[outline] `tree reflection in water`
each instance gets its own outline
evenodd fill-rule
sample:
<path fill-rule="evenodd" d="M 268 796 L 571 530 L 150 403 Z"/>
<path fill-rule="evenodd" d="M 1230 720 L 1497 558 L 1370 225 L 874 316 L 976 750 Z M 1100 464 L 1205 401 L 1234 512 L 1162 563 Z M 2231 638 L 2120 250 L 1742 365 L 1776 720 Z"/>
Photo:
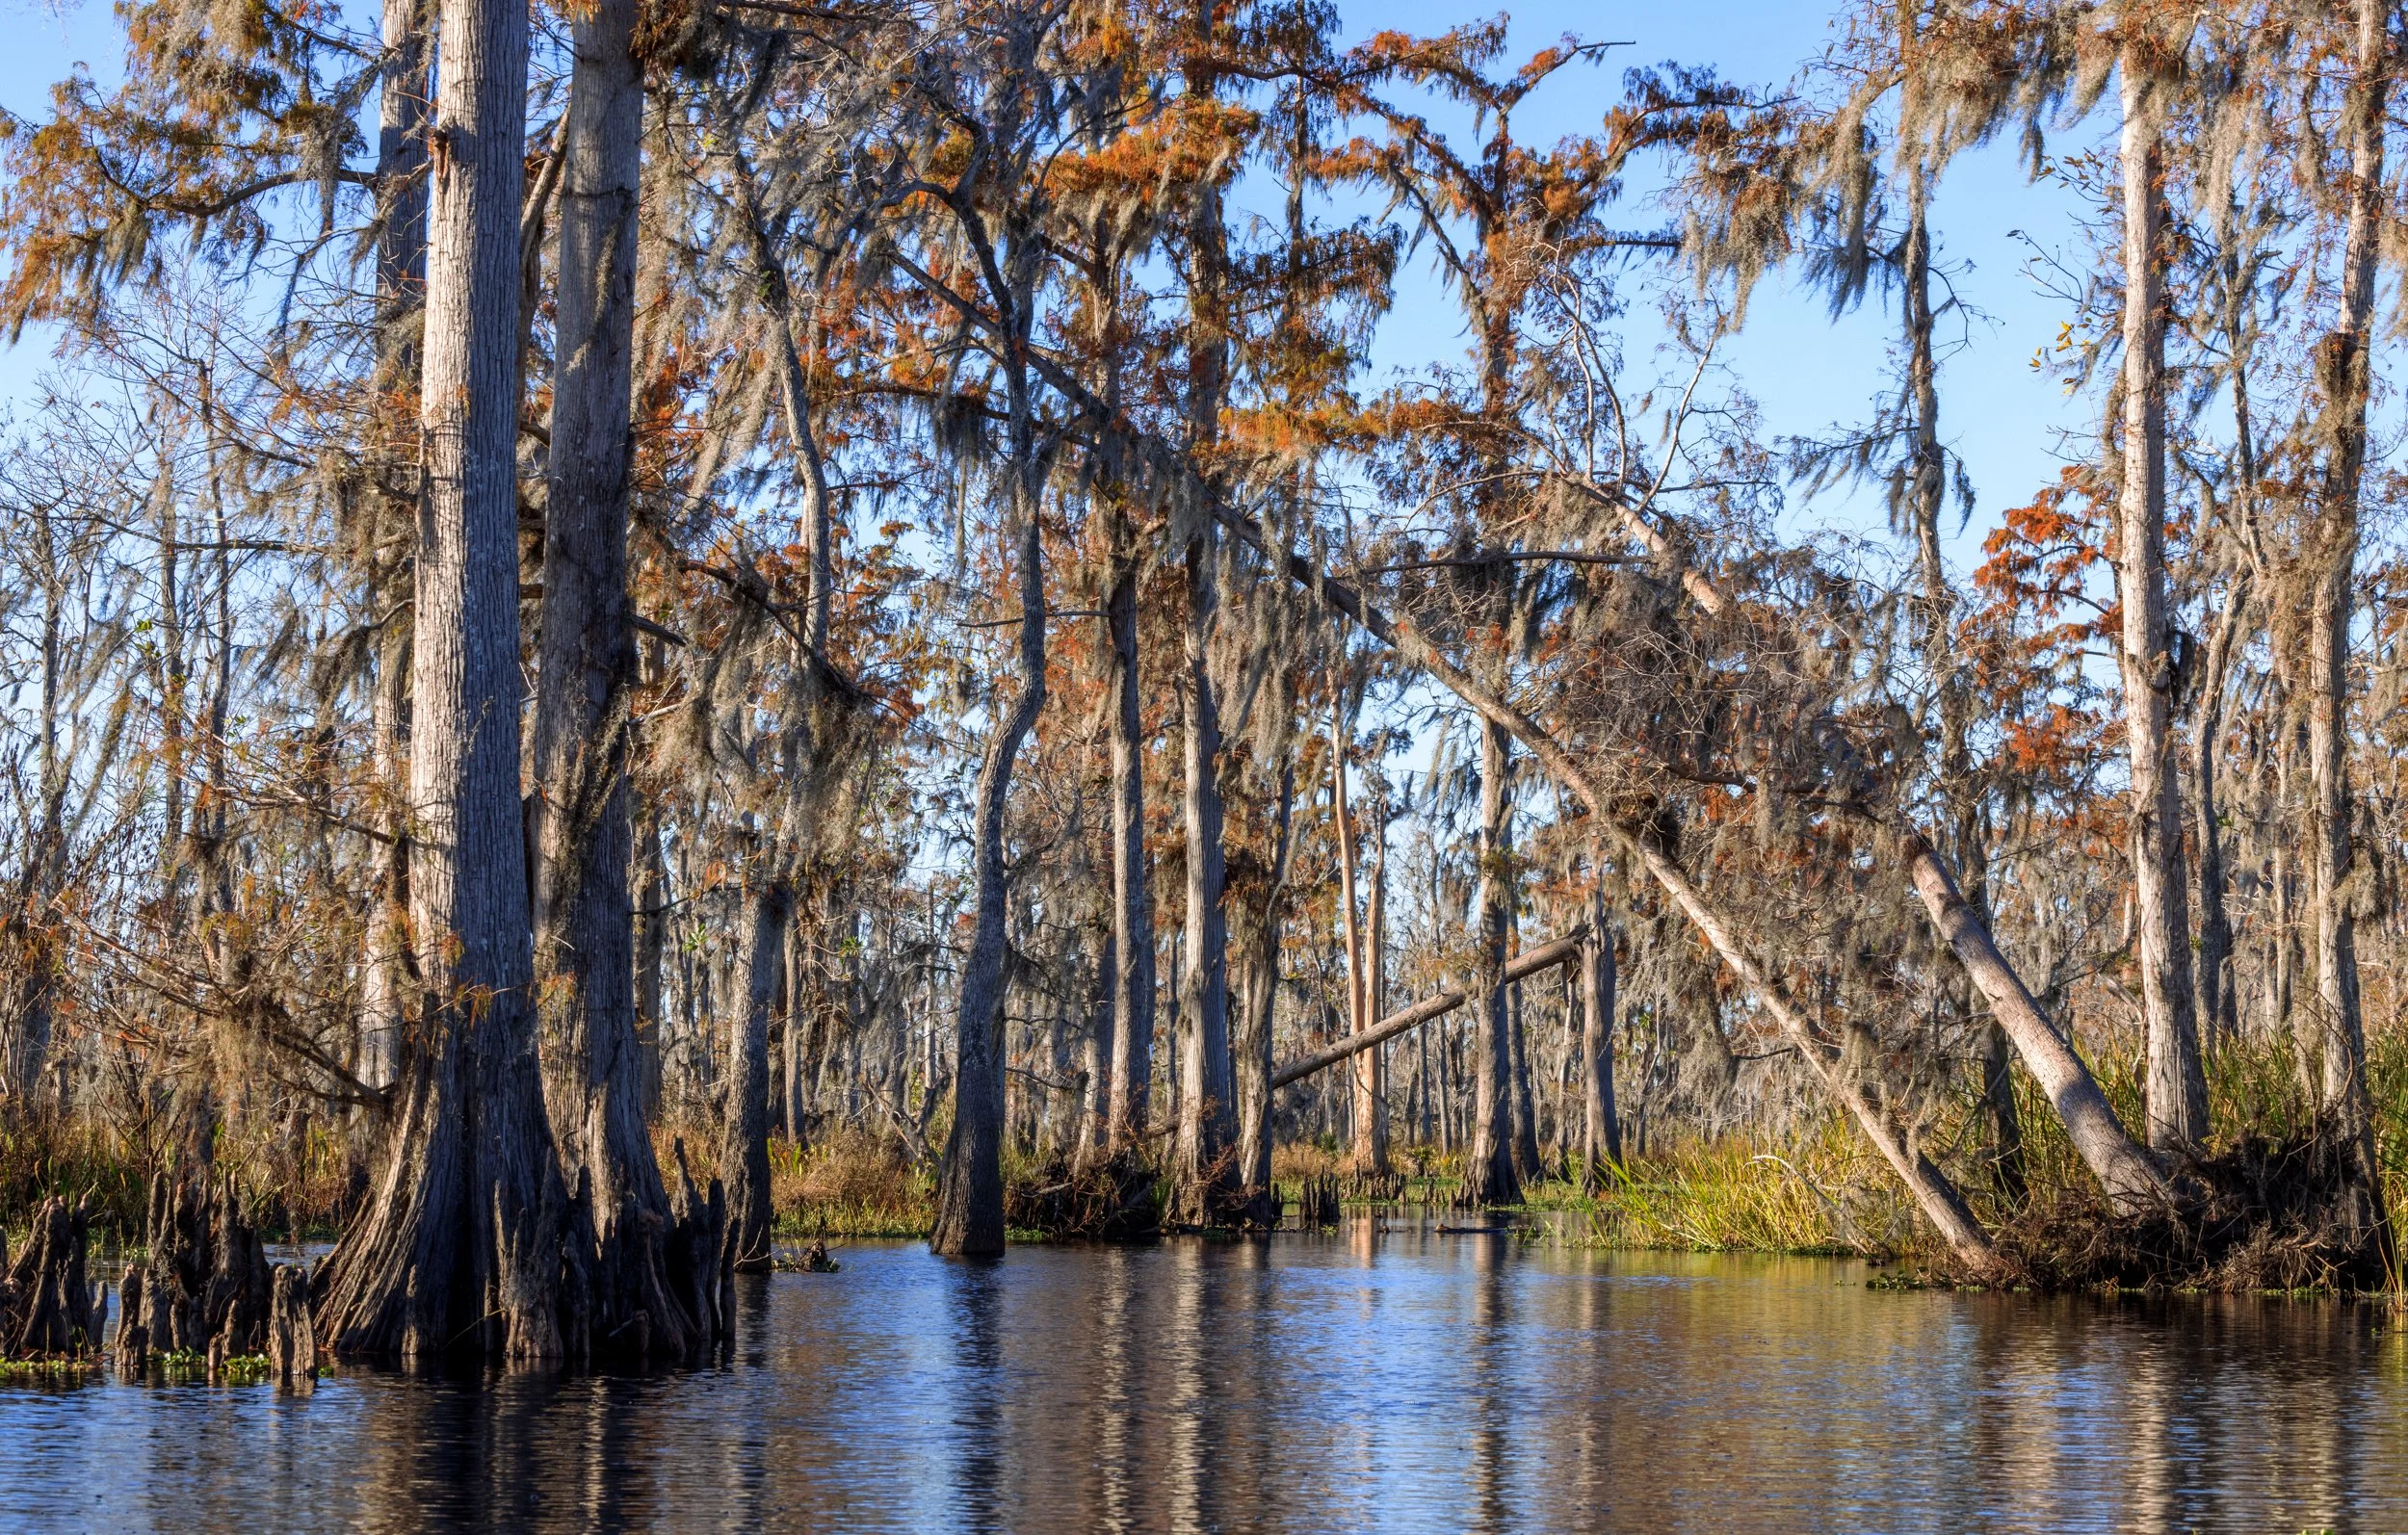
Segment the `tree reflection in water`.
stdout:
<path fill-rule="evenodd" d="M 914 1243 L 848 1249 L 841 1272 L 748 1278 L 735 1350 L 707 1368 L 620 1376 L 343 1374 L 304 1400 L 255 1389 L 92 1387 L 0 1392 L 0 1505 L 12 1525 L 414 1529 L 468 1522 L 529 1529 L 1034 1530 L 2295 1528 L 2408 1526 L 2408 1354 L 2369 1309 L 2272 1300 L 2109 1301 L 1867 1290 L 1863 1266 L 1836 1262 L 1591 1253 L 1489 1236 L 1447 1237 L 1395 1215 L 1330 1235 L 1140 1249 L 1016 1249 L 1001 1263 L 944 1262 Z"/>

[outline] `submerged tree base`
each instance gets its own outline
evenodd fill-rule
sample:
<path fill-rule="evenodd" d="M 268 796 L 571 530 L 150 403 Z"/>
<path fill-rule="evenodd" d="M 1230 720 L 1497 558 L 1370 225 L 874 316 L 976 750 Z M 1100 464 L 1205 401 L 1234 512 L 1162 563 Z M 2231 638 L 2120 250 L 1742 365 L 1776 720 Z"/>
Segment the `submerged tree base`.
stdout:
<path fill-rule="evenodd" d="M 2386 1237 L 2344 1138 L 2320 1131 L 2283 1141 L 2252 1136 L 2211 1158 L 2186 1161 L 2177 1172 L 2186 1199 L 2175 1209 L 2136 1215 L 2116 1214 L 2092 1189 L 2066 1190 L 2032 1205 L 1998 1230 L 1999 1247 L 2009 1284 L 2050 1292 L 2092 1288 L 2345 1293 L 2382 1288 L 2390 1282 Z"/>
<path fill-rule="evenodd" d="M 1164 1230 L 1157 1169 L 1134 1151 L 1124 1151 L 1109 1159 L 1077 1166 L 1057 1158 L 1007 1182 L 1005 1192 L 1005 1220 L 1010 1231 L 1034 1233 L 1048 1240 L 1143 1241 L 1158 1237 Z"/>

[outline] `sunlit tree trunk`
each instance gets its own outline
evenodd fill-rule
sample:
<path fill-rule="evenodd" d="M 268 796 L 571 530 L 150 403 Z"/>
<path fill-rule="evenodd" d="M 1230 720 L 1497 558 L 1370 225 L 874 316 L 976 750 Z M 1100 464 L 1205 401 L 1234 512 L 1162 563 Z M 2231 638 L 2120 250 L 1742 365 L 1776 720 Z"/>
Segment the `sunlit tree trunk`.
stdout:
<path fill-rule="evenodd" d="M 2138 36 L 2127 40 L 2122 63 L 2125 296 L 2122 455 L 2117 566 L 2121 625 L 2119 659 L 2130 758 L 2130 844 L 2133 872 L 2138 959 L 2145 1020 L 2147 1139 L 2159 1151 L 2197 1146 L 2208 1132 L 2206 1085 L 2198 1045 L 2180 783 L 2172 753 L 2172 710 L 2177 688 L 2165 559 L 2165 288 L 2163 155 L 2149 40 Z"/>
<path fill-rule="evenodd" d="M 1208 656 L 1218 607 L 1218 533 L 1209 521 L 1191 536 L 1186 551 L 1186 603 L 1182 689 L 1184 735 L 1182 817 L 1186 841 L 1185 981 L 1181 1002 L 1181 1097 L 1173 1159 L 1175 1220 L 1209 1223 L 1232 1178 L 1236 1122 L 1228 1022 L 1227 934 L 1219 704 Z M 1200 186 L 1190 225 L 1188 430 L 1191 446 L 1207 460 L 1217 448 L 1229 372 L 1229 258 L 1221 197 L 1217 183 Z M 1217 89 L 1211 69 L 1192 69 L 1189 85 L 1207 97 Z M 1217 495 L 1219 481 L 1208 466 L 1207 477 Z"/>
<path fill-rule="evenodd" d="M 1386 889 L 1387 877 L 1386 811 L 1383 803 L 1374 808 L 1374 859 L 1366 906 L 1363 988 L 1365 1028 L 1369 1028 L 1386 1013 Z M 1370 1120 L 1371 1166 L 1368 1170 L 1383 1175 L 1391 1173 L 1388 1049 L 1382 1044 L 1358 1055 L 1358 1113 L 1367 1112 Z"/>
<path fill-rule="evenodd" d="M 2352 137 L 2340 327 L 2321 349 L 2324 393 L 2335 421 L 2313 542 L 2307 691 L 2313 872 L 2311 890 L 2322 1064 L 2320 1099 L 2359 1156 L 2358 1177 L 2363 1189 L 2374 1186 L 2373 1146 L 2351 892 L 2352 801 L 2347 767 L 2349 638 L 2371 377 L 2370 325 L 2384 212 L 2385 113 L 2388 91 L 2391 0 L 2356 0 L 2355 82 L 2347 113 Z"/>
<path fill-rule="evenodd" d="M 1112 1011 L 1114 1032 L 1109 1100 L 1110 1144 L 1116 1149 L 1146 1131 L 1152 1069 L 1156 980 L 1154 919 L 1145 853 L 1140 682 L 1138 652 L 1137 580 L 1132 530 L 1124 512 L 1115 514 L 1112 580 L 1108 601 L 1112 689 L 1111 742 L 1114 970 Z"/>
<path fill-rule="evenodd" d="M 1333 698 L 1329 736 L 1332 833 L 1338 851 L 1340 935 L 1344 949 L 1348 1032 L 1361 1035 L 1377 1020 L 1370 998 L 1369 939 L 1358 920 L 1357 848 L 1348 792 L 1347 743 L 1344 728 L 1343 695 Z M 1386 1173 L 1386 1127 L 1378 1067 L 1381 1052 L 1375 1048 L 1354 1056 L 1349 1071 L 1352 1098 L 1349 1119 L 1354 1171 L 1359 1174 Z"/>
<path fill-rule="evenodd" d="M 390 1088 L 400 1075 L 405 1009 L 408 831 L 406 815 L 411 611 L 406 599 L 418 513 L 417 497 L 399 490 L 414 455 L 396 441 L 389 410 L 373 416 L 371 456 L 383 482 L 379 518 L 370 532 L 371 600 L 379 617 L 371 698 L 372 770 L 379 793 L 365 950 L 361 977 L 361 1080 L 371 1087 Z M 427 231 L 426 119 L 430 54 L 424 0 L 384 0 L 381 13 L 382 65 L 379 95 L 377 303 L 378 390 L 385 398 L 404 395 L 415 386 L 420 352 L 411 325 L 424 285 Z"/>
<path fill-rule="evenodd" d="M 1473 1207 L 1519 1202 L 1510 1094 L 1513 1089 L 1508 984 L 1504 979 L 1509 921 L 1512 854 L 1506 781 L 1511 760 L 1511 741 L 1502 726 L 1483 718 L 1481 725 L 1481 827 L 1476 918 L 1479 976 L 1472 1043 L 1473 1102 L 1461 1201 Z"/>
<path fill-rule="evenodd" d="M 428 491 L 416 559 L 411 750 L 411 914 L 426 1002 L 422 1039 L 404 1075 L 388 1163 L 372 1204 L 330 1259 L 318 1328 L 342 1352 L 425 1357 L 463 1346 L 520 1361 L 561 1356 L 563 1203 L 534 1049 L 533 953 L 520 804 L 517 509 L 515 464 L 519 249 L 528 48 L 528 10 L 497 0 L 443 0 L 425 329 L 423 410 Z"/>
<path fill-rule="evenodd" d="M 954 1119 L 938 1188 L 931 1247 L 951 1256 L 992 1256 L 1005 1249 L 1001 1158 L 1005 1129 L 1004 1017 L 1008 902 L 1004 820 L 1012 770 L 1021 744 L 1035 723 L 1045 698 L 1045 602 L 1039 520 L 1040 468 L 1035 461 L 1025 375 L 1016 356 L 1009 365 L 1012 453 L 1008 525 L 1018 533 L 1021 677 L 988 737 L 976 784 L 973 812 L 974 936 L 959 982 Z"/>
<path fill-rule="evenodd" d="M 622 1266 L 604 1290 L 632 1314 L 597 1317 L 614 1337 L 640 1312 L 664 1352 L 683 1353 L 690 1340 L 669 1298 L 659 1242 L 670 1217 L 669 1201 L 643 1118 L 643 1071 L 638 1049 L 630 766 L 634 750 L 630 699 L 639 667 L 628 582 L 633 332 L 643 96 L 634 47 L 636 0 L 603 0 L 569 22 L 573 63 L 562 151 L 557 331 L 533 751 L 537 789 L 535 917 L 538 971 L 545 982 L 545 1099 L 566 1176 L 589 1178 L 596 1235 Z"/>

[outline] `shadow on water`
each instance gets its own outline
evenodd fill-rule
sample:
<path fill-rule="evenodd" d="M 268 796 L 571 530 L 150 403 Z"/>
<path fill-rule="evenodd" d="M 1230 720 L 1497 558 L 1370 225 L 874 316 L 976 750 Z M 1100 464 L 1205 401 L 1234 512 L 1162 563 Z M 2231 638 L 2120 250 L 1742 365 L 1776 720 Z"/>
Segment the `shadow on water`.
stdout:
<path fill-rule="evenodd" d="M 1493 1236 L 1440 1236 L 1428 1222 L 1395 1217 L 1256 1243 L 1174 1240 L 1154 1248 L 1016 1249 L 1001 1263 L 938 1262 L 916 1244 L 856 1244 L 836 1274 L 777 1273 L 740 1280 L 741 1334 L 727 1359 L 700 1370 L 604 1376 L 340 1374 L 308 1399 L 201 1386 L 0 1390 L 0 1525 L 83 1528 L 281 1526 L 869 1530 L 1534 1530 L 2383 1529 L 2408 1527 L 2408 1352 L 2382 1313 L 2334 1304 L 2241 1299 L 2132 1301 L 1869 1291 L 1863 1265 L 1840 1262 L 1595 1253 Z"/>

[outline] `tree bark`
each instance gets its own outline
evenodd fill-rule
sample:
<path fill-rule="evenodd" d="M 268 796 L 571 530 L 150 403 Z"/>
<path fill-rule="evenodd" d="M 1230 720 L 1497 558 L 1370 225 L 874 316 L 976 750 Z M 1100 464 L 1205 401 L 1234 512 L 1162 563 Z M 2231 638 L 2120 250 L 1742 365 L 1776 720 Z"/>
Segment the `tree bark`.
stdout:
<path fill-rule="evenodd" d="M 959 983 L 954 1118 L 940 1179 L 931 1248 L 948 1256 L 994 1256 L 1005 1250 L 1001 1153 L 1004 1130 L 1003 1012 L 1008 908 L 1004 820 L 1013 766 L 1021 744 L 1034 724 L 1045 698 L 1045 610 L 1037 476 L 1024 386 L 1013 377 L 1014 460 L 1012 520 L 1020 532 L 1021 678 L 1011 705 L 988 740 L 976 786 L 973 884 L 976 917 L 973 942 Z"/>
<path fill-rule="evenodd" d="M 386 1172 L 369 1208 L 328 1261 L 320 1329 L 339 1352 L 424 1358 L 460 1347 L 521 1362 L 561 1356 L 563 1192 L 552 1145 L 534 1046 L 533 954 L 519 793 L 519 668 L 515 461 L 520 201 L 523 190 L 528 11 L 500 0 L 443 0 L 443 61 L 435 116 L 422 411 L 428 487 L 418 543 L 413 660 L 411 915 L 425 997 L 423 1043 L 406 1070 Z"/>
<path fill-rule="evenodd" d="M 1481 827 L 1476 916 L 1479 1006 L 1476 1013 L 1473 1041 L 1474 1093 L 1470 1150 L 1459 1198 L 1468 1207 L 1515 1204 L 1520 1198 L 1511 1100 L 1513 1086 L 1508 983 L 1505 977 L 1510 898 L 1511 844 L 1506 782 L 1511 761 L 1511 740 L 1500 723 L 1483 717 L 1481 724 Z"/>
<path fill-rule="evenodd" d="M 765 878 L 752 893 L 746 965 L 747 978 L 745 1005 L 736 1019 L 728 1049 L 729 1061 L 720 1163 L 728 1187 L 728 1247 L 735 1268 L 746 1272 L 766 1269 L 772 1262 L 774 1214 L 771 1196 L 768 1135 L 771 1115 L 769 1044 L 770 1023 L 785 955 L 787 927 L 796 904 L 791 886 L 775 875 Z"/>
<path fill-rule="evenodd" d="M 636 0 L 601 0 L 569 22 L 573 63 L 562 151 L 557 331 L 533 751 L 537 788 L 535 924 L 538 971 L 545 982 L 545 1095 L 565 1176 L 588 1179 L 597 1243 L 623 1266 L 597 1288 L 613 1303 L 592 1318 L 606 1339 L 635 1339 L 674 1357 L 696 1341 L 668 1297 L 662 1240 L 670 1219 L 669 1200 L 643 1117 L 643 1073 L 637 1039 L 630 697 L 639 670 L 627 569 L 637 221 L 643 96 L 634 47 Z"/>
<path fill-rule="evenodd" d="M 2385 114 L 2388 91 L 2391 0 L 2356 0 L 2354 76 L 2348 110 L 2352 137 L 2340 327 L 2321 348 L 2323 392 L 2332 411 L 2331 441 L 2314 537 L 2307 682 L 2313 911 L 2321 1051 L 2320 1099 L 2365 1164 L 2357 1170 L 2364 1187 L 2373 1187 L 2372 1132 L 2351 895 L 2351 794 L 2347 767 L 2349 638 L 2371 377 L 2370 326 L 2384 203 Z"/>
<path fill-rule="evenodd" d="M 1229 1046 L 1223 798 L 1218 779 L 1221 744 L 1217 692 L 1210 674 L 1207 648 L 1217 601 L 1215 540 L 1200 534 L 1188 549 L 1183 819 L 1186 835 L 1186 954 L 1180 1036 L 1183 1083 L 1174 1158 L 1174 1220 L 1204 1225 L 1213 1221 L 1232 1176 L 1230 1161 L 1235 1140 L 1234 1086 Z"/>
<path fill-rule="evenodd" d="M 1113 704 L 1111 731 L 1114 976 L 1112 1013 L 1114 1030 L 1109 1101 L 1110 1145 L 1116 1149 L 1146 1133 L 1152 1071 L 1156 978 L 1154 918 L 1145 852 L 1140 680 L 1139 668 L 1136 560 L 1126 512 L 1115 516 L 1112 578 L 1108 604 Z"/>
<path fill-rule="evenodd" d="M 2122 401 L 2123 481 L 2119 504 L 2117 564 L 2121 623 L 2119 660 L 2130 760 L 2130 846 L 2133 872 L 2139 975 L 2146 1026 L 2147 1141 L 2159 1152 L 2196 1147 L 2209 1132 L 2205 1077 L 2199 1054 L 2179 776 L 2173 760 L 2171 715 L 2177 687 L 2164 552 L 2165 388 L 2163 357 L 2166 316 L 2162 145 L 2147 39 L 2126 40 L 2122 64 L 2125 297 Z"/>
<path fill-rule="evenodd" d="M 1357 920 L 1358 899 L 1355 837 L 1348 800 L 1343 694 L 1333 698 L 1330 725 L 1332 832 L 1338 850 L 1340 921 L 1348 985 L 1348 1033 L 1361 1033 L 1376 1019 L 1370 994 L 1367 936 Z M 1354 1056 L 1350 1123 L 1353 1169 L 1358 1175 L 1387 1173 L 1385 1120 L 1379 1067 L 1381 1052 L 1370 1049 Z"/>
<path fill-rule="evenodd" d="M 372 603 L 380 615 L 372 696 L 372 768 L 380 797 L 375 820 L 382 835 L 371 855 L 372 884 L 361 976 L 361 1081 L 374 1088 L 391 1088 L 400 1077 L 406 989 L 407 818 L 406 813 L 411 613 L 405 603 L 409 549 L 414 542 L 418 497 L 398 492 L 407 457 L 380 411 L 371 452 L 383 487 L 378 519 L 367 531 Z M 381 11 L 382 65 L 379 100 L 377 298 L 378 392 L 383 398 L 406 396 L 418 383 L 419 352 L 409 322 L 418 307 L 425 278 L 427 226 L 426 131 L 429 51 L 424 0 L 384 0 Z"/>
<path fill-rule="evenodd" d="M 1617 976 L 1613 938 L 1600 887 L 1591 894 L 1590 931 L 1585 943 L 1581 969 L 1581 1051 L 1584 1061 L 1583 1183 L 1593 1186 L 1601 1166 L 1622 1162 L 1621 1135 L 1614 1092 L 1612 1036 L 1616 1008 Z"/>

